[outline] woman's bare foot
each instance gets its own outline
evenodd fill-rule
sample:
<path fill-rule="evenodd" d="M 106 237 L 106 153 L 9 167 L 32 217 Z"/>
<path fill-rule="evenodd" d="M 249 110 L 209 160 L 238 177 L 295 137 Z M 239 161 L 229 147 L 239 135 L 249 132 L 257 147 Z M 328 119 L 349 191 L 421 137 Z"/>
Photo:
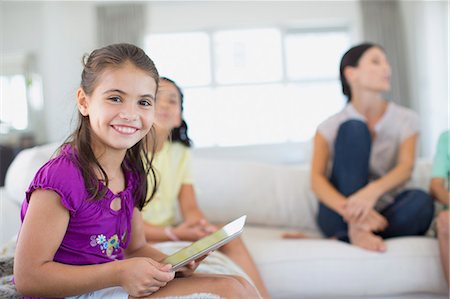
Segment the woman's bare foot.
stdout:
<path fill-rule="evenodd" d="M 285 232 L 282 234 L 282 238 L 285 239 L 307 239 L 310 238 L 306 235 L 300 232 Z"/>
<path fill-rule="evenodd" d="M 382 238 L 373 234 L 372 232 L 363 230 L 359 228 L 350 226 L 349 231 L 349 236 L 351 244 L 367 250 L 381 252 L 385 252 L 386 248 L 385 244 Z"/>

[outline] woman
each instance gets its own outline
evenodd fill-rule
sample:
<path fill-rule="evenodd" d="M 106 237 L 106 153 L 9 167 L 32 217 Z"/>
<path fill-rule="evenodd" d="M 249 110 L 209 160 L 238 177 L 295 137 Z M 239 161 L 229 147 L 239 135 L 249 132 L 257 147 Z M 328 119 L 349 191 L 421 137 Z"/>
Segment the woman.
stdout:
<path fill-rule="evenodd" d="M 343 110 L 325 121 L 319 126 L 315 137 L 311 172 L 312 182 L 312 189 L 319 199 L 318 224 L 325 236 L 338 239 L 368 250 L 381 252 L 387 250 L 383 239 L 393 237 L 413 235 L 423 235 L 427 230 L 432 219 L 434 207 L 430 195 L 420 190 L 407 190 L 402 187 L 411 176 L 415 160 L 419 128 L 417 114 L 411 110 L 386 100 L 382 95 L 390 89 L 391 69 L 384 50 L 379 46 L 369 43 L 365 43 L 349 49 L 342 58 L 340 66 L 340 76 L 343 92 L 348 98 L 348 103 Z"/>

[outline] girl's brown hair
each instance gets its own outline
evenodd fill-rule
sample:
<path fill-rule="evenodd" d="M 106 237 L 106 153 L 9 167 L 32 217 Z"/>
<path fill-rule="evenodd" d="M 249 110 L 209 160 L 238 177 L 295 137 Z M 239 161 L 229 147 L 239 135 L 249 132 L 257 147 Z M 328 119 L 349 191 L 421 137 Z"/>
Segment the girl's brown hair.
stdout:
<path fill-rule="evenodd" d="M 86 95 L 91 95 L 95 88 L 100 77 L 107 68 L 117 68 L 122 66 L 126 63 L 131 63 L 138 68 L 144 71 L 155 80 L 158 86 L 159 78 L 159 74 L 152 60 L 147 56 L 143 50 L 136 46 L 129 44 L 122 43 L 111 45 L 95 50 L 90 54 L 83 57 L 83 68 L 80 85 Z M 95 169 L 98 169 L 106 186 L 108 186 L 109 179 L 106 173 L 94 155 L 91 145 L 91 131 L 90 127 L 89 116 L 83 116 L 79 111 L 77 128 L 67 139 L 63 145 L 69 144 L 75 148 L 77 155 L 75 160 L 81 171 L 88 192 L 93 200 L 98 200 L 103 198 L 108 188 L 100 187 Z M 152 162 L 155 150 L 154 145 L 151 150 L 151 160 L 148 159 L 147 136 L 131 148 L 127 149 L 125 157 L 122 163 L 122 169 L 133 172 L 138 175 L 138 181 L 133 194 L 135 205 L 141 210 L 153 197 L 156 192 L 157 185 L 155 172 L 152 166 Z M 153 180 L 153 188 L 150 196 L 146 199 L 148 190 L 147 176 Z M 151 127 L 151 137 L 154 138 L 155 134 L 153 126 Z"/>

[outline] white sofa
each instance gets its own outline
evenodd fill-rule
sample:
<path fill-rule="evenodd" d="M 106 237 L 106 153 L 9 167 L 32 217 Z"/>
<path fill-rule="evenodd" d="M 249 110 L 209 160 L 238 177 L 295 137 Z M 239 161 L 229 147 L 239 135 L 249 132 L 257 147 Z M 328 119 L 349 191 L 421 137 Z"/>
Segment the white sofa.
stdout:
<path fill-rule="evenodd" d="M 273 298 L 421 298 L 448 298 L 448 289 L 441 269 L 437 241 L 430 237 L 409 237 L 387 240 L 387 253 L 373 253 L 336 241 L 322 239 L 315 222 L 317 202 L 309 187 L 309 168 L 307 163 L 294 164 L 272 158 L 269 162 L 261 162 L 265 155 L 264 151 L 281 153 L 286 150 L 298 150 L 299 146 L 285 145 L 274 148 L 262 147 L 249 149 L 243 158 L 231 150 L 194 150 L 194 169 L 195 185 L 200 205 L 210 220 L 223 223 L 243 214 L 248 214 L 248 222 L 243 237 L 257 264 L 263 278 Z M 8 171 L 5 186 L 0 192 L 1 231 L 0 244 L 14 236 L 20 227 L 19 211 L 24 192 L 34 173 L 54 152 L 56 143 L 23 151 L 16 157 Z M 411 185 L 426 189 L 429 182 L 430 162 L 420 160 L 416 167 Z M 279 237 L 285 230 L 301 230 L 317 238 L 303 240 L 284 240 Z M 298 160 L 305 160 L 309 154 L 306 147 Z M 291 155 L 288 162 L 296 161 Z"/>

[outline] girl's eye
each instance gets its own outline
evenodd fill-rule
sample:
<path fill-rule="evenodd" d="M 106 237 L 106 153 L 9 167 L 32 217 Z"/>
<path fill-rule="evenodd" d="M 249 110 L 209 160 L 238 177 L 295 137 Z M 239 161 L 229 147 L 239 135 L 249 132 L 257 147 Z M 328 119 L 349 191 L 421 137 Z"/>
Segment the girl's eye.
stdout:
<path fill-rule="evenodd" d="M 139 101 L 139 105 L 146 106 L 146 107 L 151 106 L 153 106 L 153 104 L 151 100 L 145 99 L 143 99 Z"/>
<path fill-rule="evenodd" d="M 113 96 L 108 98 L 110 101 L 118 103 L 121 102 L 121 98 L 118 96 Z"/>

